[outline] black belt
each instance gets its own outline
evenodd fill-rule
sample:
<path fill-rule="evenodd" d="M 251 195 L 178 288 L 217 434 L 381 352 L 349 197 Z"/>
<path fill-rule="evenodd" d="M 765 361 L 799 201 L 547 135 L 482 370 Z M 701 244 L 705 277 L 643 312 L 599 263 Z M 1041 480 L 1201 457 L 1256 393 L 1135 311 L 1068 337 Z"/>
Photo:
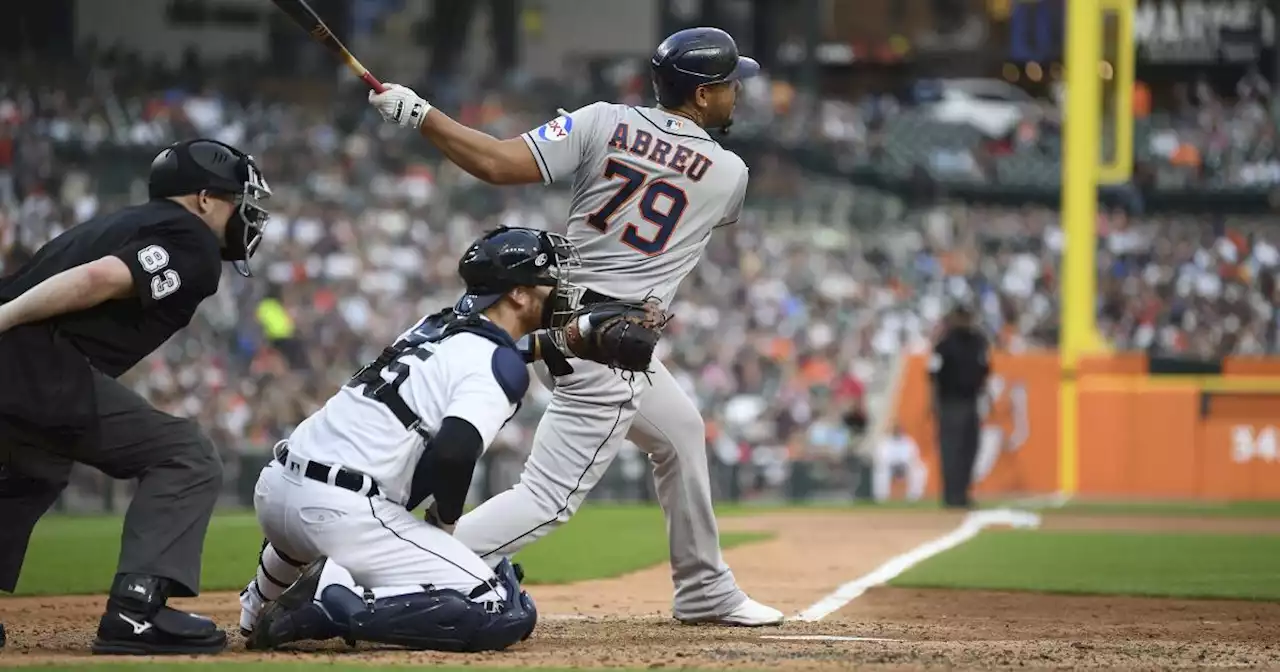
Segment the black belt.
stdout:
<path fill-rule="evenodd" d="M 326 484 L 331 484 L 347 490 L 370 497 L 378 496 L 379 492 L 378 484 L 369 476 L 343 468 L 329 466 L 308 459 L 304 474 L 306 478 Z M 288 447 L 281 447 L 276 456 L 276 461 L 287 468 L 287 459 L 289 452 Z M 365 479 L 369 480 L 369 491 L 364 493 Z M 331 483 L 329 477 L 336 468 L 336 472 Z"/>

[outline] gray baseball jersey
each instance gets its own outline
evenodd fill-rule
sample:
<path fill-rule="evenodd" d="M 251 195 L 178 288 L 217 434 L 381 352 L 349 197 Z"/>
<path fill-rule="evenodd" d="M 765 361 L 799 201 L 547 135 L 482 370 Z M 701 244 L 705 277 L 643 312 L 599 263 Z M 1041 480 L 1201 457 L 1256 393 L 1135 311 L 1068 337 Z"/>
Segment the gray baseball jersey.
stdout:
<path fill-rule="evenodd" d="M 583 267 L 574 280 L 589 289 L 621 299 L 642 299 L 652 295 L 669 304 L 682 280 L 696 265 L 714 228 L 734 223 L 739 217 L 748 181 L 748 168 L 737 155 L 721 146 L 689 119 L 657 109 L 596 102 L 564 115 L 522 135 L 532 152 L 546 184 L 574 182 L 567 234 L 582 255 Z"/>

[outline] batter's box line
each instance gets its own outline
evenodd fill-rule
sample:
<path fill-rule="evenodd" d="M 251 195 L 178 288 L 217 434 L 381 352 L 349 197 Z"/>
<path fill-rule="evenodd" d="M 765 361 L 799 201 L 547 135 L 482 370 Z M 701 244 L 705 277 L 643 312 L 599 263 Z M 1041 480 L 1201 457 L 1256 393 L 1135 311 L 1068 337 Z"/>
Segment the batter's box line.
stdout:
<path fill-rule="evenodd" d="M 925 543 L 907 552 L 892 558 L 868 574 L 839 586 L 835 591 L 788 620 L 812 622 L 818 621 L 839 610 L 871 588 L 887 583 L 912 567 L 929 558 L 953 548 L 971 539 L 988 526 L 1009 526 L 1017 528 L 1034 528 L 1040 525 L 1041 519 L 1039 515 L 1031 512 L 1011 509 L 996 509 L 970 512 L 959 527 L 948 534 Z"/>
<path fill-rule="evenodd" d="M 669 621 L 673 619 L 669 616 L 663 616 L 650 613 L 644 614 L 571 614 L 538 614 L 538 621 L 582 622 L 597 621 L 639 620 L 644 621 Z"/>
<path fill-rule="evenodd" d="M 847 636 L 835 635 L 764 635 L 759 638 L 769 640 L 798 641 L 830 641 L 853 642 L 869 642 L 892 643 L 902 642 L 906 640 L 887 638 Z"/>

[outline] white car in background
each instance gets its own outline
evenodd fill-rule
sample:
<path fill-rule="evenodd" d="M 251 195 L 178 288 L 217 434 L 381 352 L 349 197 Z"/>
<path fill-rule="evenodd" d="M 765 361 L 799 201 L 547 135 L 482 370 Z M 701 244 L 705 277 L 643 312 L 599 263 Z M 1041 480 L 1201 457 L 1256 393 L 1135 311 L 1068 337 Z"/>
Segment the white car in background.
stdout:
<path fill-rule="evenodd" d="M 924 107 L 934 119 L 945 122 L 971 125 L 992 137 L 1004 136 L 1026 117 L 1037 118 L 1045 112 L 1042 103 L 1021 89 L 1001 79 L 941 79 L 931 82 L 933 102 L 926 103 Z"/>

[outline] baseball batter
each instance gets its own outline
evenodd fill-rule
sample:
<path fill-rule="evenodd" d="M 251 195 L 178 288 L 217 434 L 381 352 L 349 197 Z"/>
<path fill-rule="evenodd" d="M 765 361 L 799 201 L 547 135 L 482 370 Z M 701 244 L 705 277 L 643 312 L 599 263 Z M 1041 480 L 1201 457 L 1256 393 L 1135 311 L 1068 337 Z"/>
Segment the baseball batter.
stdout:
<path fill-rule="evenodd" d="M 655 296 L 669 305 L 680 283 L 698 262 L 714 228 L 736 223 L 749 179 L 745 162 L 712 139 L 707 129 L 725 129 L 730 125 L 740 80 L 758 73 L 758 63 L 740 55 L 732 36 L 715 28 L 695 28 L 672 34 L 658 48 L 650 61 L 659 107 L 645 108 L 597 102 L 559 117 L 514 139 L 500 140 L 457 123 L 406 87 L 391 84 L 385 93 L 370 93 L 370 102 L 387 121 L 417 130 L 458 166 L 490 184 L 566 183 L 574 188 L 567 235 L 580 251 L 583 266 L 574 279 L 587 289 L 582 303 Z M 532 450 L 519 484 L 460 518 L 454 536 L 494 566 L 572 517 L 628 438 L 651 455 L 658 496 L 667 520 L 675 591 L 674 616 L 682 622 L 755 626 L 781 623 L 783 613 L 747 598 L 722 559 L 709 482 L 703 421 L 697 409 L 662 363 L 655 363 L 650 376 L 623 376 L 605 366 L 579 360 L 554 380 L 554 396 L 536 432 Z"/>

